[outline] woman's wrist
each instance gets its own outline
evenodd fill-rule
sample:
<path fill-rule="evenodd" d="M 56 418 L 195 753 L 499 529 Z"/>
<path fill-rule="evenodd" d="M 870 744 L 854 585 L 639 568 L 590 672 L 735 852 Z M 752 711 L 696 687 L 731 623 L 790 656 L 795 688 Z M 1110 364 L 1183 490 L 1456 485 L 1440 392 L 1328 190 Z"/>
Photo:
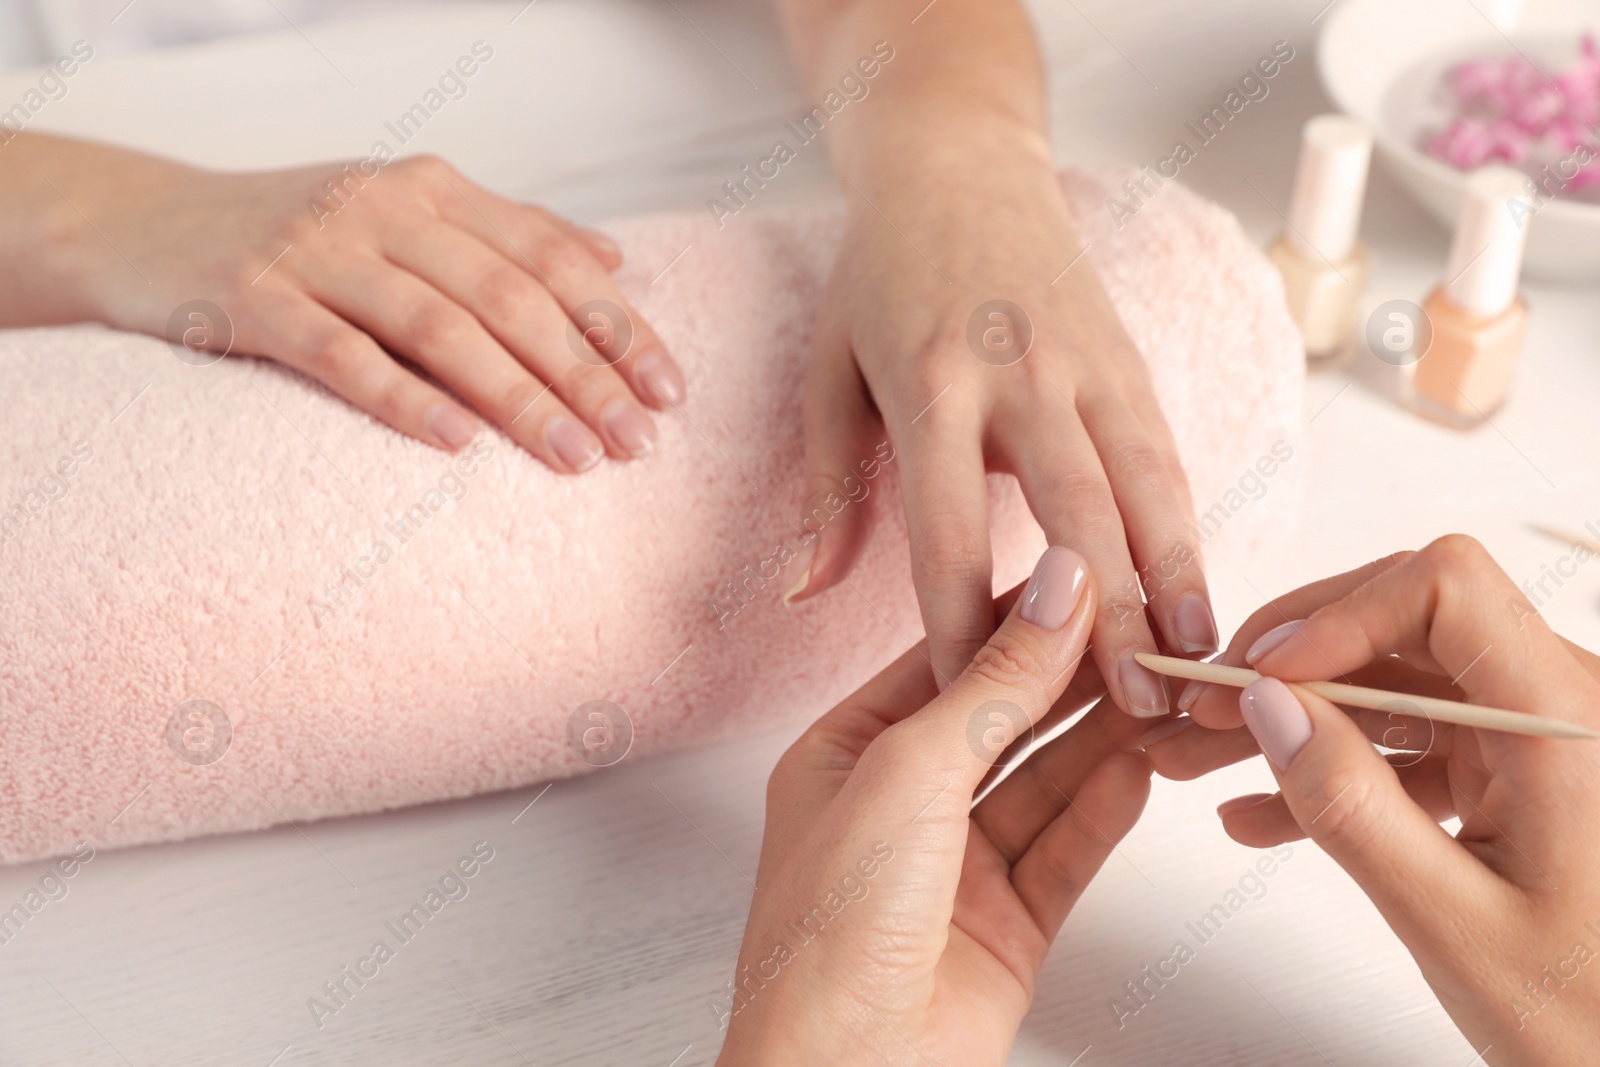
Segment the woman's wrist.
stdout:
<path fill-rule="evenodd" d="M 857 137 L 852 152 L 836 161 L 841 175 L 869 197 L 899 189 L 947 184 L 949 174 L 1006 184 L 1030 181 L 1041 186 L 1054 185 L 1055 167 L 1049 140 L 1043 129 L 1025 117 L 1008 111 L 968 103 L 953 112 L 926 105 L 903 109 L 886 120 L 873 123 L 868 136 Z"/>
<path fill-rule="evenodd" d="M 25 134 L 1 149 L 0 211 L 0 326 L 44 325 L 105 318 L 105 311 L 96 295 L 95 279 L 112 270 L 135 270 L 115 244 L 115 215 L 96 183 L 115 183 L 117 197 L 132 195 L 136 189 L 170 181 L 181 168 L 137 153 L 51 137 Z"/>

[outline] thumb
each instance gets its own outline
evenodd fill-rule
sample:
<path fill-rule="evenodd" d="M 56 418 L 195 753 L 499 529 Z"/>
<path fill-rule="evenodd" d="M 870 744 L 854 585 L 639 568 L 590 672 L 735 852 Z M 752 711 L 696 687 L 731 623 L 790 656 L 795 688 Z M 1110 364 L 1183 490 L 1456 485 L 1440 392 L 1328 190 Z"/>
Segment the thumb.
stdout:
<path fill-rule="evenodd" d="M 844 579 L 862 550 L 870 524 L 872 483 L 893 455 L 851 352 L 846 333 L 819 323 L 819 331 L 807 369 L 803 407 L 805 440 L 805 494 L 796 532 L 808 541 L 783 600 L 789 605 L 819 594 Z"/>
<path fill-rule="evenodd" d="M 1482 901 L 1493 875 L 1435 822 L 1407 793 L 1394 769 L 1374 748 L 1360 727 L 1333 704 L 1304 689 L 1267 676 L 1249 685 L 1240 696 L 1240 708 L 1247 727 L 1272 765 L 1288 809 L 1299 827 L 1358 883 L 1401 936 L 1457 929 L 1473 901 Z"/>
<path fill-rule="evenodd" d="M 1068 687 L 1086 651 L 1096 599 L 1087 563 L 1080 554 L 1062 545 L 1048 547 L 1010 613 L 965 669 L 935 700 L 891 730 L 906 736 L 917 776 L 939 771 L 969 806 L 975 790 L 1004 751 L 1031 733 Z"/>

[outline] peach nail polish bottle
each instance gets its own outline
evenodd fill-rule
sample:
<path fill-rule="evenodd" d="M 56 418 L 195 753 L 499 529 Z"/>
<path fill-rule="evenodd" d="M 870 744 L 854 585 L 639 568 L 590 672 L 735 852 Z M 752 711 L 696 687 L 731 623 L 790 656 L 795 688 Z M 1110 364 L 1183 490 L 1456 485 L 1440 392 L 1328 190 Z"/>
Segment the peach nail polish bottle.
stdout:
<path fill-rule="evenodd" d="M 1516 292 L 1526 237 L 1526 210 L 1518 211 L 1513 201 L 1524 205 L 1524 175 L 1505 167 L 1487 167 L 1472 174 L 1459 212 L 1445 280 L 1423 304 L 1432 338 L 1422 357 L 1410 370 L 1406 397 L 1411 407 L 1427 417 L 1464 430 L 1481 424 L 1500 407 L 1509 392 L 1524 337 L 1528 309 Z"/>
<path fill-rule="evenodd" d="M 1268 253 L 1282 275 L 1289 307 L 1303 335 L 1307 360 L 1315 365 L 1341 355 L 1352 332 L 1357 299 L 1367 283 L 1370 257 L 1357 235 L 1371 155 L 1372 135 L 1363 123 L 1343 115 L 1329 114 L 1310 119 L 1304 127 L 1296 180 L 1285 232 Z"/>

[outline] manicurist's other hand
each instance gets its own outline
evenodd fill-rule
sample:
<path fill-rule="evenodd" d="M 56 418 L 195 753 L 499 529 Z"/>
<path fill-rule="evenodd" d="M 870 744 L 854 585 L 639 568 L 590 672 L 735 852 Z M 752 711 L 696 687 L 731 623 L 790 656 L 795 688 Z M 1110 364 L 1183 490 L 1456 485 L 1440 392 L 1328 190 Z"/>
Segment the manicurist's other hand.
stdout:
<path fill-rule="evenodd" d="M 8 237 L 0 262 L 0 326 L 91 320 L 163 337 L 191 348 L 265 357 L 299 369 L 398 431 L 448 450 L 463 448 L 486 418 L 559 473 L 581 473 L 607 455 L 620 460 L 645 454 L 657 436 L 650 409 L 665 410 L 684 398 L 684 377 L 649 327 L 628 305 L 609 275 L 621 260 L 613 242 L 544 211 L 494 195 L 431 156 L 243 175 L 207 172 L 131 152 L 51 137 L 20 135 L 0 147 L 0 231 Z M 204 308 L 182 312 L 198 300 L 220 307 L 226 321 Z"/>
<path fill-rule="evenodd" d="M 871 507 L 818 508 L 860 482 L 859 465 L 885 439 L 892 444 L 907 518 L 912 570 L 936 680 L 948 685 L 987 638 L 992 576 L 986 474 L 1012 473 L 1050 542 L 1072 544 L 1084 554 L 1102 592 L 1093 627 L 1091 656 L 1117 705 L 1139 717 L 1160 717 L 1170 711 L 1166 682 L 1134 661 L 1135 653 L 1166 648 L 1193 655 L 1217 650 L 1217 639 L 1185 475 L 1146 366 L 1093 268 L 1061 193 L 1046 131 L 1043 79 L 1027 17 L 1013 0 L 946 0 L 908 25 L 904 4 L 863 0 L 825 23 L 821 5 L 790 4 L 791 37 L 818 94 L 881 34 L 878 68 L 869 95 L 845 108 L 829 127 L 830 144 L 849 211 L 844 241 L 820 312 L 806 386 L 806 493 L 802 524 L 821 536 L 791 600 L 812 596 L 844 579 L 865 541 Z"/>
<path fill-rule="evenodd" d="M 1333 679 L 1505 708 L 1600 728 L 1600 659 L 1555 635 L 1477 541 L 1452 535 L 1427 546 L 1297 590 L 1259 610 L 1239 632 L 1223 660 L 1248 664 L 1268 676 L 1243 692 L 1202 685 L 1190 706 L 1195 724 L 1147 747 L 1162 774 L 1184 779 L 1262 752 L 1270 762 L 1281 792 L 1235 799 L 1219 809 L 1228 834 L 1243 844 L 1265 847 L 1310 836 L 1362 886 L 1410 952 L 1453 1020 L 1489 1064 L 1564 1065 L 1595 1062 L 1600 1040 L 1600 741 L 1532 738 L 1429 721 L 1398 704 L 1392 712 L 1345 712 L 1289 682 Z M 1452 816 L 1462 822 L 1454 838 L 1437 824 Z M 1399 751 L 1385 759 L 1373 744 Z"/>
<path fill-rule="evenodd" d="M 973 809 L 972 800 L 1000 753 L 1063 700 L 1092 627 L 1097 601 L 1081 555 L 1057 546 L 1043 556 L 1017 601 L 967 668 L 942 693 L 932 680 L 924 645 L 914 649 L 817 722 L 778 762 L 768 787 L 767 820 L 756 890 L 727 1007 L 729 1029 L 719 1064 L 1002 1064 L 1032 997 L 1035 978 L 1053 938 L 1086 885 L 1141 812 L 1148 794 L 1150 768 L 1143 754 L 1127 751 L 1139 724 L 1104 704 L 1018 768 Z"/>

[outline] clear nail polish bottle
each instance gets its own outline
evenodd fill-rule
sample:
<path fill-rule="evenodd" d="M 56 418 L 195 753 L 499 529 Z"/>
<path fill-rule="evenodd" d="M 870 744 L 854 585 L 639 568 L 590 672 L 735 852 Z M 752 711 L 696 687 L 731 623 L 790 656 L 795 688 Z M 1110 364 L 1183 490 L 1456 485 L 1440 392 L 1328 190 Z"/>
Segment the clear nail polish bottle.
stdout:
<path fill-rule="evenodd" d="M 1516 292 L 1526 238 L 1525 176 L 1513 169 L 1495 166 L 1472 174 L 1458 216 L 1445 280 L 1423 304 L 1432 338 L 1423 356 L 1410 368 L 1404 397 L 1413 409 L 1433 420 L 1464 429 L 1480 425 L 1500 407 L 1509 393 L 1526 329 L 1527 308 Z"/>
<path fill-rule="evenodd" d="M 1365 124 L 1343 115 L 1329 114 L 1310 119 L 1303 129 L 1301 150 L 1286 231 L 1267 253 L 1282 274 L 1289 308 L 1302 332 L 1308 363 L 1326 362 L 1342 354 L 1352 331 L 1357 299 L 1366 285 L 1369 269 L 1368 251 L 1357 237 L 1371 154 L 1372 136 Z"/>

